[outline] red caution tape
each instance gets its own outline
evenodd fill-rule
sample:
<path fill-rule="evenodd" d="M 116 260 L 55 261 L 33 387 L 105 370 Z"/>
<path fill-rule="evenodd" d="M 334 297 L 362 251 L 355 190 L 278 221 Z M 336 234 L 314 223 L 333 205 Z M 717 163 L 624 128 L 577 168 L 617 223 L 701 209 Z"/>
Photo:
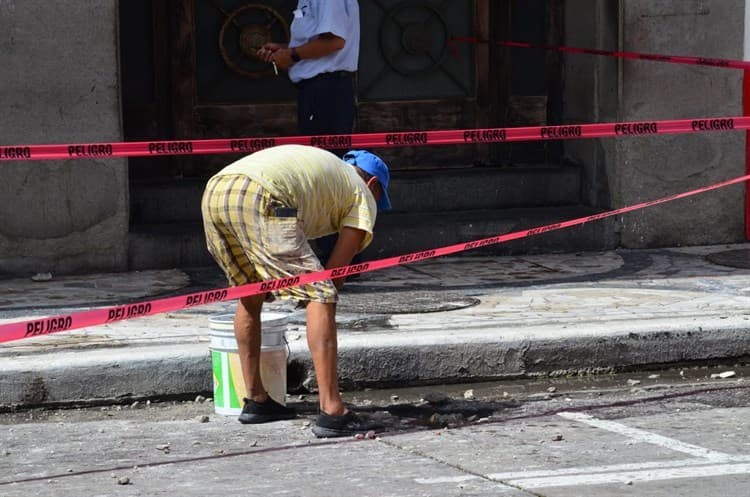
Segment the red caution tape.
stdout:
<path fill-rule="evenodd" d="M 213 290 L 132 304 L 102 308 L 70 314 L 11 323 L 0 325 L 0 343 L 8 342 L 37 336 L 46 335 L 167 312 L 175 311 L 191 307 L 253 295 L 294 286 L 397 266 L 533 236 L 598 220 L 722 188 L 750 180 L 750 174 L 693 190 L 589 216 L 463 243 L 322 271 L 235 287 Z"/>
<path fill-rule="evenodd" d="M 285 144 L 299 144 L 327 148 L 370 148 L 470 144 L 525 141 L 538 141 L 694 133 L 718 131 L 750 130 L 750 117 L 720 117 L 693 119 L 605 123 L 572 125 L 467 129 L 453 130 L 355 134 L 222 139 L 75 144 L 0 146 L 0 161 L 19 161 L 148 156 L 189 155 L 231 153 L 249 153 L 269 147 Z"/>
<path fill-rule="evenodd" d="M 503 40 L 489 40 L 472 37 L 453 37 L 449 40 L 449 44 L 458 42 L 476 44 L 485 44 L 492 43 L 502 46 L 516 48 L 539 49 L 568 53 L 587 54 L 637 60 L 647 60 L 688 65 L 698 65 L 739 69 L 750 69 L 750 62 L 746 61 L 718 58 L 707 58 L 687 56 L 662 55 L 625 51 L 614 51 L 555 45 L 536 44 Z"/>

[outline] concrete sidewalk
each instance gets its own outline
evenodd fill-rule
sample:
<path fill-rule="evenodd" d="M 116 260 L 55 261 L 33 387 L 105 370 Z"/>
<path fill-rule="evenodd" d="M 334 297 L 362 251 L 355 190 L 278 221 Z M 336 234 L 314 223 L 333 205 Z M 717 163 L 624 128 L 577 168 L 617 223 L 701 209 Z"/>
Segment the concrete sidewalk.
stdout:
<path fill-rule="evenodd" d="M 454 382 L 533 375 L 554 375 L 648 367 L 692 361 L 732 361 L 750 357 L 750 244 L 740 245 L 534 256 L 441 258 L 365 274 L 346 285 L 339 307 L 340 374 L 343 388 Z M 196 394 L 212 391 L 208 317 L 233 312 L 234 304 L 227 302 L 43 337 L 0 344 L 0 406 L 42 404 Z M 28 279 L 0 280 L 0 323 L 72 312 L 96 306 L 129 303 L 225 286 L 217 269 L 203 268 L 54 278 L 43 283 Z M 268 309 L 290 313 L 289 341 L 290 351 L 289 382 L 293 390 L 311 385 L 311 363 L 304 336 L 304 315 L 286 304 L 274 303 Z"/>

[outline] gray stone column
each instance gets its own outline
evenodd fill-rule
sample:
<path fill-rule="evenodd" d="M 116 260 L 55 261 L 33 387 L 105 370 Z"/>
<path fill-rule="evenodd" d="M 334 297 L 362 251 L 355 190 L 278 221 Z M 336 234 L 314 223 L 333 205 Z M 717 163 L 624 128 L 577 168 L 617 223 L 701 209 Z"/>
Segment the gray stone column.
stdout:
<path fill-rule="evenodd" d="M 596 61 L 581 62 L 580 58 L 594 56 L 567 55 L 566 115 L 581 121 L 590 116 L 599 120 L 642 121 L 742 115 L 742 71 L 720 68 L 595 57 Z M 615 208 L 689 190 L 743 174 L 745 169 L 744 132 L 717 132 L 707 134 L 637 137 L 600 140 L 589 145 L 572 143 L 566 149 L 570 157 L 583 161 L 592 180 L 587 191 L 588 198 L 606 208 Z M 743 57 L 744 5 L 743 0 L 627 0 L 619 2 L 616 12 L 602 13 L 603 7 L 594 7 L 585 13 L 578 2 L 568 2 L 568 36 L 569 44 L 639 52 L 739 59 Z M 744 187 L 733 187 L 628 214 L 620 219 L 621 244 L 625 247 L 646 247 L 737 242 L 744 240 Z M 586 20 L 598 16 L 599 22 L 592 34 L 578 35 L 586 32 Z"/>
<path fill-rule="evenodd" d="M 0 145 L 56 143 L 80 143 L 122 140 L 117 38 L 118 25 L 116 0 L 86 0 L 71 2 L 56 0 L 1 0 L 0 5 L 0 58 L 3 62 L 0 72 Z M 46 271 L 58 272 L 125 270 L 127 261 L 128 197 L 127 163 L 124 159 L 88 158 L 72 160 L 0 163 L 0 273 L 22 274 Z"/>

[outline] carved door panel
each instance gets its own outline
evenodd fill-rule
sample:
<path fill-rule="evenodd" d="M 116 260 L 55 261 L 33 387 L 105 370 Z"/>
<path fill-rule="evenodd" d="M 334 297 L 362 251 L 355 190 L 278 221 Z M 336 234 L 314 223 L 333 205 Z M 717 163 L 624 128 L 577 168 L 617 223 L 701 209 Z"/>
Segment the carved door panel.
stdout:
<path fill-rule="evenodd" d="M 180 16 L 174 19 L 176 34 L 173 38 L 174 48 L 172 52 L 178 59 L 173 71 L 174 88 L 175 128 L 178 136 L 202 138 L 245 136 L 277 136 L 294 134 L 296 127 L 295 90 L 285 73 L 275 74 L 271 65 L 257 59 L 253 53 L 266 41 L 286 42 L 289 38 L 289 27 L 296 0 L 271 0 L 260 2 L 249 2 L 241 0 L 171 0 L 182 8 L 174 9 Z M 208 176 L 235 158 L 232 154 L 193 158 L 183 164 L 185 176 Z"/>
<path fill-rule="evenodd" d="M 450 43 L 451 37 L 487 31 L 489 19 L 487 15 L 489 2 L 482 1 L 422 0 L 373 0 L 361 2 L 362 35 L 359 71 L 359 132 L 406 131 L 470 128 L 487 125 L 492 111 L 487 90 L 488 62 L 482 55 L 488 47 L 478 47 Z M 471 164 L 479 152 L 476 146 L 402 147 L 377 151 L 397 168 L 429 168 Z"/>

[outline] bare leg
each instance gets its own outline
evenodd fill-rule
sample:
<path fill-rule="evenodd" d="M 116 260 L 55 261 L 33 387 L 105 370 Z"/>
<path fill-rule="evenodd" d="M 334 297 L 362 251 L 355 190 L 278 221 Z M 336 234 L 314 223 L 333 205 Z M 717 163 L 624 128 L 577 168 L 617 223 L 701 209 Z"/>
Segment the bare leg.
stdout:
<path fill-rule="evenodd" d="M 312 357 L 318 385 L 320 409 L 324 413 L 334 416 L 345 414 L 346 409 L 339 392 L 337 365 L 337 335 L 335 319 L 336 303 L 329 303 L 309 302 L 306 308 L 307 320 L 307 335 L 308 345 Z"/>
<path fill-rule="evenodd" d="M 260 314 L 265 295 L 261 294 L 248 297 L 241 297 L 238 303 L 234 321 L 234 329 L 243 376 L 246 388 L 246 397 L 263 404 L 269 396 L 262 383 L 260 375 L 261 333 L 261 321 Z"/>

